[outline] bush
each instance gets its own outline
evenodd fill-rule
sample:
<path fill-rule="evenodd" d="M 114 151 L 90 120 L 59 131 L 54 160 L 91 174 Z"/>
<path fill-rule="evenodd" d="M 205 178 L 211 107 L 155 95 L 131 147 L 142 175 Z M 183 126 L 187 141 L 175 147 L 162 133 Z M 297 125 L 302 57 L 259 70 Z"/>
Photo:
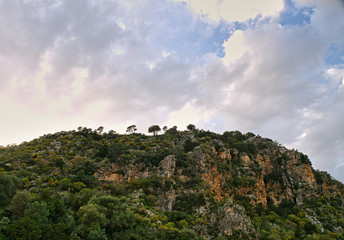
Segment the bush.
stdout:
<path fill-rule="evenodd" d="M 198 143 L 194 142 L 189 138 L 184 142 L 184 148 L 185 152 L 189 152 L 194 150 L 193 149 L 197 146 L 198 146 Z"/>
<path fill-rule="evenodd" d="M 314 172 L 316 173 L 314 173 L 316 181 L 318 185 L 322 185 L 324 182 L 323 176 L 322 176 L 321 172 L 317 171 Z"/>
<path fill-rule="evenodd" d="M 272 172 L 264 176 L 264 182 L 266 183 L 270 182 L 275 183 L 277 182 L 282 184 L 283 183 L 282 172 L 277 170 L 273 170 Z"/>
<path fill-rule="evenodd" d="M 119 163 L 118 159 L 122 154 L 126 154 L 128 151 L 128 149 L 126 145 L 122 143 L 112 143 L 108 148 L 108 157 L 111 162 Z"/>
<path fill-rule="evenodd" d="M 306 155 L 302 153 L 300 153 L 300 160 L 303 164 L 307 164 L 312 165 L 311 161 L 309 160 L 308 155 Z"/>
<path fill-rule="evenodd" d="M 190 212 L 194 209 L 199 207 L 205 205 L 205 199 L 203 194 L 201 193 L 196 193 L 198 194 L 191 193 L 193 194 L 188 194 L 176 197 L 176 201 L 173 209 L 179 211 L 183 211 Z"/>

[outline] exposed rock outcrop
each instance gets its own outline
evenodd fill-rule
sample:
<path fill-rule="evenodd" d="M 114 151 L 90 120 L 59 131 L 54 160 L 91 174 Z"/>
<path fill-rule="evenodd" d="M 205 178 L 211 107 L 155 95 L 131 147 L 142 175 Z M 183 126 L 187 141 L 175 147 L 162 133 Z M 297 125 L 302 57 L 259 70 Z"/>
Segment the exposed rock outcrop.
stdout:
<path fill-rule="evenodd" d="M 222 202 L 223 206 L 216 215 L 213 214 L 206 220 L 218 224 L 219 231 L 230 237 L 234 232 L 249 239 L 255 239 L 256 231 L 252 226 L 251 220 L 247 215 L 243 207 L 233 203 L 233 200 L 242 199 L 248 200 L 252 206 L 261 206 L 265 208 L 278 205 L 284 202 L 289 202 L 302 206 L 305 201 L 313 196 L 321 196 L 325 193 L 328 197 L 344 193 L 338 190 L 337 184 L 331 184 L 331 178 L 324 177 L 323 183 L 318 183 L 314 171 L 307 156 L 294 150 L 289 150 L 275 143 L 256 137 L 249 139 L 251 145 L 266 146 L 253 153 L 240 152 L 234 148 L 221 148 L 217 150 L 213 147 L 205 146 L 198 146 L 191 152 L 187 153 L 186 159 L 188 167 L 182 167 L 175 155 L 169 155 L 160 161 L 159 165 L 147 167 L 140 163 L 135 164 L 134 161 L 122 167 L 113 164 L 110 169 L 102 169 L 97 173 L 98 179 L 103 180 L 121 182 L 129 182 L 133 179 L 144 179 L 156 175 L 164 190 L 150 188 L 158 197 L 156 206 L 159 210 L 172 211 L 176 208 L 177 199 L 189 195 L 207 198 L 206 194 L 211 194 L 215 201 Z M 194 230 L 205 238 L 209 237 L 206 224 L 195 224 Z M 208 207 L 201 207 L 197 209 L 204 215 L 210 212 Z M 312 215 L 312 222 L 318 223 L 318 219 Z M 194 189 L 194 182 L 198 183 Z"/>

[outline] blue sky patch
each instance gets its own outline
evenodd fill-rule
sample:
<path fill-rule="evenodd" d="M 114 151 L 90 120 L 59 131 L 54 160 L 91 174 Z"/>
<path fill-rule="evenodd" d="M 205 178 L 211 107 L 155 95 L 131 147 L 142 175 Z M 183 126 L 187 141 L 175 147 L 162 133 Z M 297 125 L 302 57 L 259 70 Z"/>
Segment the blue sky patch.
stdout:
<path fill-rule="evenodd" d="M 285 9 L 282 13 L 281 11 L 280 17 L 278 22 L 283 26 L 290 25 L 296 25 L 300 26 L 311 23 L 310 22 L 311 16 L 313 13 L 313 8 L 309 7 L 296 8 L 294 3 L 290 0 L 285 0 L 286 5 Z"/>
<path fill-rule="evenodd" d="M 157 48 L 163 48 L 167 51 L 177 53 L 178 57 L 186 62 L 194 59 L 199 59 L 207 53 L 213 53 L 220 57 L 224 57 L 224 50 L 222 46 L 223 42 L 228 39 L 235 28 L 235 25 L 222 21 L 215 26 L 209 23 L 200 20 L 196 20 L 183 9 L 181 8 L 177 8 L 178 15 L 168 9 L 164 12 L 156 15 L 154 19 L 159 19 L 159 24 L 155 26 L 155 30 L 150 32 L 151 35 L 149 39 L 151 40 L 152 47 Z M 159 39 L 159 41 L 155 40 Z"/>
<path fill-rule="evenodd" d="M 327 66 L 331 66 L 335 65 L 342 64 L 344 63 L 344 49 L 339 47 L 335 44 L 333 44 L 329 49 L 327 54 L 327 58 L 325 59 L 325 63 Z"/>

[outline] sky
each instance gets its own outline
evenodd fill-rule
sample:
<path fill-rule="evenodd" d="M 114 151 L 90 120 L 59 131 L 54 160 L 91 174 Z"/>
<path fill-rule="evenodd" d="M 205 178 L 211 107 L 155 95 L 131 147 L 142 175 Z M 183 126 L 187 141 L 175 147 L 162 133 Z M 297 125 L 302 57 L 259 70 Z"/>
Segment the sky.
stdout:
<path fill-rule="evenodd" d="M 95 129 L 102 125 L 105 131 L 114 130 L 123 134 L 128 126 L 136 123 L 139 132 L 147 134 L 148 127 L 154 124 L 171 127 L 176 125 L 182 131 L 191 123 L 199 129 L 219 132 L 238 130 L 244 133 L 249 132 L 272 139 L 292 149 L 296 149 L 308 155 L 314 168 L 326 171 L 344 183 L 344 82 L 344 0 L 130 0 L 0 0 L 0 145 L 16 144 L 36 138 L 45 134 L 76 129 L 80 126 Z"/>

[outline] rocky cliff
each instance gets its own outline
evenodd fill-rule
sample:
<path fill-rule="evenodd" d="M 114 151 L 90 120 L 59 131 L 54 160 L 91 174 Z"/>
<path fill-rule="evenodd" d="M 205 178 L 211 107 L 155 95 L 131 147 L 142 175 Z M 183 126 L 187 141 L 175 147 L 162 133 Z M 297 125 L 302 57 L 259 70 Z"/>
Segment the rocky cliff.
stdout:
<path fill-rule="evenodd" d="M 154 176 L 161 184 L 161 189 L 150 189 L 156 191 L 157 197 L 156 208 L 163 211 L 173 211 L 179 208 L 180 200 L 202 195 L 206 199 L 203 204 L 197 204 L 194 209 L 200 217 L 205 218 L 203 222 L 195 225 L 196 231 L 206 238 L 211 238 L 207 226 L 211 224 L 217 224 L 221 233 L 230 237 L 235 231 L 240 232 L 239 236 L 255 239 L 259 237 L 258 230 L 254 228 L 248 213 L 242 205 L 249 205 L 249 209 L 261 208 L 268 209 L 297 206 L 305 209 L 313 215 L 308 217 L 321 228 L 323 229 L 322 223 L 318 220 L 316 213 L 307 206 L 308 201 L 317 197 L 325 197 L 329 199 L 344 199 L 344 189 L 343 185 L 324 172 L 313 170 L 308 156 L 295 150 L 289 150 L 277 143 L 259 136 L 245 136 L 238 148 L 229 146 L 221 138 L 197 145 L 194 133 L 188 133 L 186 140 L 194 139 L 195 147 L 190 151 L 186 152 L 181 160 L 174 154 L 166 156 L 157 166 L 151 165 L 147 166 L 140 162 L 133 160 L 124 166 L 113 163 L 103 167 L 95 174 L 100 180 L 113 181 L 122 184 L 145 180 Z M 209 198 L 223 205 L 215 215 L 208 205 Z M 232 138 L 241 133 L 232 132 Z M 342 233 L 342 226 L 338 226 L 337 230 Z"/>

